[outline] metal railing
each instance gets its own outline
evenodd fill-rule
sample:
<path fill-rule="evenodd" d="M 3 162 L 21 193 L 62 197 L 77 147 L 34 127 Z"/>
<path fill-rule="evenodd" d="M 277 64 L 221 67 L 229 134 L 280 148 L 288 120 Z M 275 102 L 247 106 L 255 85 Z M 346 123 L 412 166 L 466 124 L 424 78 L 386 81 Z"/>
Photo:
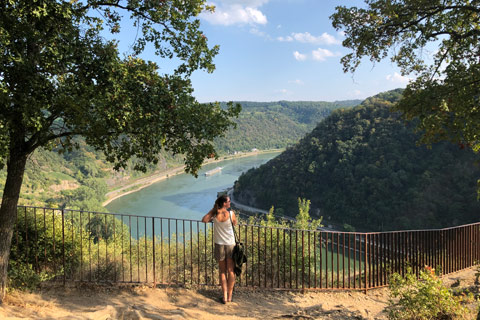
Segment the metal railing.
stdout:
<path fill-rule="evenodd" d="M 15 232 L 12 241 L 11 260 L 30 264 L 35 271 L 57 281 L 73 281 L 127 283 L 145 283 L 181 286 L 218 284 L 218 266 L 213 257 L 213 224 L 191 220 L 44 208 L 23 206 L 18 208 Z M 472 266 L 480 260 L 480 223 L 444 229 L 366 233 L 307 230 L 240 224 L 236 228 L 237 235 L 245 246 L 248 260 L 236 282 L 240 286 L 293 290 L 328 289 L 352 289 L 365 290 L 386 286 L 391 273 L 405 274 L 408 268 L 418 275 L 425 265 L 436 268 L 442 275 L 458 271 Z"/>

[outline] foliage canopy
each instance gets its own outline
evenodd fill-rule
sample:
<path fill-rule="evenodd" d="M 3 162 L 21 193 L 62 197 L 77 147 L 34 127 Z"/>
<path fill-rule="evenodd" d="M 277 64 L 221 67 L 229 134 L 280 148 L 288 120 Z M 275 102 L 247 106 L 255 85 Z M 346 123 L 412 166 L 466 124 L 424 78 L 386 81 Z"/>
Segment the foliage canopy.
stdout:
<path fill-rule="evenodd" d="M 479 24 L 480 0 L 366 0 L 365 8 L 339 6 L 331 17 L 333 26 L 338 30 L 343 30 L 346 37 L 342 44 L 353 51 L 341 59 L 345 72 L 354 72 L 365 56 L 375 63 L 390 56 L 392 61 L 399 66 L 403 75 L 416 74 L 416 79 L 408 85 L 396 109 L 401 111 L 406 119 L 420 118 L 416 127 L 424 132 L 421 141 L 428 144 L 442 140 L 446 140 L 479 151 L 480 113 L 479 99 L 480 95 L 480 28 Z"/>

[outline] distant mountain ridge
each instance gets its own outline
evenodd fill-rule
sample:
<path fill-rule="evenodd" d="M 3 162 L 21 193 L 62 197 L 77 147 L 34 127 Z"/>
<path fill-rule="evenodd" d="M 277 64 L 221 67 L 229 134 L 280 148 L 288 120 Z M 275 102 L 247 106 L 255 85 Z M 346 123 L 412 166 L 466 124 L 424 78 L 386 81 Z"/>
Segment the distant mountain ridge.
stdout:
<path fill-rule="evenodd" d="M 242 105 L 242 111 L 238 119 L 234 119 L 238 127 L 225 133 L 225 137 L 218 138 L 214 141 L 217 149 L 220 153 L 231 153 L 235 151 L 246 151 L 252 148 L 263 149 L 284 148 L 295 143 L 312 130 L 316 125 L 333 111 L 339 108 L 351 107 L 360 104 L 361 100 L 347 100 L 343 101 L 328 102 L 320 101 L 289 101 L 267 102 L 235 101 Z M 221 105 L 226 108 L 226 102 L 222 102 Z"/>
<path fill-rule="evenodd" d="M 274 102 L 235 101 L 234 103 L 239 103 L 242 107 L 242 112 L 266 112 L 271 111 L 284 114 L 290 116 L 292 119 L 305 124 L 315 124 L 322 118 L 329 115 L 330 112 L 338 108 L 346 108 L 355 106 L 360 104 L 364 100 L 357 99 L 355 100 L 346 100 L 330 102 L 324 101 L 290 101 L 282 100 Z M 221 102 L 221 107 L 226 107 L 227 102 Z"/>
<path fill-rule="evenodd" d="M 414 133 L 412 124 L 406 125 L 400 118 L 399 114 L 391 112 L 390 108 L 401 96 L 401 90 L 394 90 L 366 99 L 361 105 L 354 108 L 336 110 L 298 143 L 264 165 L 242 175 L 235 184 L 234 195 L 241 203 L 268 210 L 273 204 L 277 214 L 295 216 L 298 196 L 312 201 L 312 216 L 321 215 L 328 221 L 352 226 L 358 229 L 373 231 L 382 230 L 429 228 L 443 227 L 477 221 L 480 204 L 476 198 L 476 182 L 480 175 L 480 168 L 475 163 L 479 156 L 448 143 L 437 143 L 430 149 L 424 146 L 416 146 L 418 135 Z"/>

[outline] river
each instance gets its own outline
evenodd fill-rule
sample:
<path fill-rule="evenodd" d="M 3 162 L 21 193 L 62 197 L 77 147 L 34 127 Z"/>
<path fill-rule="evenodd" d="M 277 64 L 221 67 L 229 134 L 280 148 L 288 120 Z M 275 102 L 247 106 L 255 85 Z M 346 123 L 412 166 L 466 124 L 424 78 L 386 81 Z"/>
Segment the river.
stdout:
<path fill-rule="evenodd" d="M 144 216 L 199 220 L 212 208 L 218 192 L 233 186 L 234 183 L 242 173 L 254 167 L 258 167 L 279 154 L 279 152 L 273 152 L 271 153 L 263 153 L 247 157 L 232 159 L 206 165 L 201 169 L 197 178 L 187 174 L 176 175 L 133 193 L 128 194 L 109 203 L 106 207 L 110 212 Z M 205 176 L 205 172 L 216 168 L 222 166 L 222 170 L 210 176 Z"/>

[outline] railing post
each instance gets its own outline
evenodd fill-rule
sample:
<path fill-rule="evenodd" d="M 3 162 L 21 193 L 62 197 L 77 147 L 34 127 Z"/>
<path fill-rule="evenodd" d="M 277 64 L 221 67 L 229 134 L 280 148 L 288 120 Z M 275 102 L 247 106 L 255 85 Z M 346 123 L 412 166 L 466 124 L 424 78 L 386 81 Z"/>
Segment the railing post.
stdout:
<path fill-rule="evenodd" d="M 336 258 L 337 256 L 337 289 L 339 288 L 340 276 L 340 269 L 339 271 L 340 263 L 339 245 L 340 243 L 340 234 L 341 233 L 337 232 L 336 243 L 337 253 Z"/>
<path fill-rule="evenodd" d="M 190 280 L 192 286 L 193 284 L 193 263 L 193 259 L 194 261 L 193 254 L 193 224 L 191 220 L 190 221 L 190 268 L 191 266 L 190 275 Z M 153 218 L 152 219 L 153 221 Z"/>
<path fill-rule="evenodd" d="M 56 265 L 56 254 L 55 256 L 56 248 L 56 244 L 55 224 L 55 211 L 56 210 L 52 209 L 52 222 L 53 246 L 53 262 L 54 274 L 56 278 L 56 270 L 57 272 Z"/>
<path fill-rule="evenodd" d="M 35 234 L 35 268 L 36 272 L 39 272 L 40 270 L 38 258 L 38 234 L 37 217 L 36 219 L 37 213 L 36 208 L 34 208 L 34 216 Z"/>
<path fill-rule="evenodd" d="M 155 254 L 155 219 L 156 218 L 152 217 L 152 256 L 153 274 L 153 287 L 156 288 L 157 286 L 157 278 L 155 274 L 155 262 L 157 259 L 156 255 Z M 192 273 L 192 280 L 193 278 L 193 271 Z"/>
<path fill-rule="evenodd" d="M 25 231 L 24 229 L 25 239 L 25 261 L 28 265 L 29 261 L 28 257 L 29 255 L 29 245 L 28 232 L 28 228 L 27 219 L 28 221 L 27 214 L 27 209 L 25 206 L 24 211 L 24 225 Z"/>
<path fill-rule="evenodd" d="M 369 235 L 365 234 L 364 241 L 364 274 L 365 280 L 364 293 L 367 294 L 368 289 L 367 278 L 368 274 L 367 271 L 368 257 L 367 253 L 368 243 L 368 236 Z"/>
<path fill-rule="evenodd" d="M 305 287 L 305 278 L 304 280 L 305 272 L 305 262 L 304 260 L 305 256 L 304 239 L 304 231 L 302 230 L 302 264 L 302 277 L 301 275 L 302 281 L 302 291 Z"/>
<path fill-rule="evenodd" d="M 298 289 L 298 230 L 295 230 L 295 277 L 296 289 Z"/>
<path fill-rule="evenodd" d="M 280 235 L 278 227 L 276 230 L 277 231 L 276 242 L 277 260 L 277 288 L 280 288 L 280 248 L 279 241 Z"/>
<path fill-rule="evenodd" d="M 342 233 L 342 288 L 345 289 L 345 233 Z"/>
<path fill-rule="evenodd" d="M 113 214 L 112 216 L 113 228 L 113 252 L 114 270 L 114 281 L 116 284 L 117 280 L 117 274 L 116 261 L 117 263 L 116 254 L 116 221 L 115 223 L 116 218 Z"/>
<path fill-rule="evenodd" d="M 331 260 L 330 258 L 331 266 L 331 287 L 333 290 L 334 286 L 334 234 L 335 233 L 331 232 L 331 252 L 330 250 L 331 256 Z"/>
<path fill-rule="evenodd" d="M 186 283 L 186 266 L 187 268 L 186 261 L 186 246 L 185 229 L 185 220 L 183 220 L 182 223 L 182 229 L 183 233 L 182 237 L 183 243 L 183 274 L 184 278 L 183 280 L 184 286 Z"/>
<path fill-rule="evenodd" d="M 62 247 L 63 265 L 63 271 L 64 275 L 63 280 L 63 284 L 65 287 L 66 283 L 66 273 L 65 254 L 65 238 L 64 215 L 64 209 L 61 210 L 62 220 Z"/>

